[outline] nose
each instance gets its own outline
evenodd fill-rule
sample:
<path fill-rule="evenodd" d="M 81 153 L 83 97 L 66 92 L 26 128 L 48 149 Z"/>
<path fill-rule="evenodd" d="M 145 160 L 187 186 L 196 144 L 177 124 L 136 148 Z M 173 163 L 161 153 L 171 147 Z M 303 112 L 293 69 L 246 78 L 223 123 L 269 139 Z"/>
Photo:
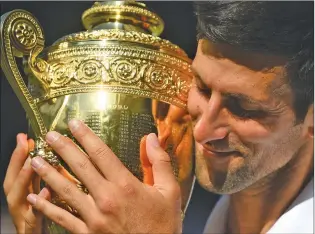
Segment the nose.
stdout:
<path fill-rule="evenodd" d="M 201 109 L 199 117 L 194 127 L 194 137 L 197 142 L 201 144 L 204 144 L 210 141 L 220 140 L 225 138 L 229 132 L 228 115 L 227 110 L 223 107 L 221 94 L 217 92 L 213 92 L 208 102 L 204 105 L 200 106 Z"/>

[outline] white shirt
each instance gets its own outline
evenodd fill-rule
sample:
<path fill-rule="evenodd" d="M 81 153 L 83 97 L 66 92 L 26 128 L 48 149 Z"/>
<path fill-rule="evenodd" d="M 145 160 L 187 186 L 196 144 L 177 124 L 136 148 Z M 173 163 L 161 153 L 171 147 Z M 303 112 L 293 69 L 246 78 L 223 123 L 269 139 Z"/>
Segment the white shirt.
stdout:
<path fill-rule="evenodd" d="M 303 233 L 314 233 L 314 226 L 313 228 L 314 220 L 313 208 L 314 190 L 314 183 L 313 179 L 304 189 L 298 196 L 290 207 L 286 211 L 276 222 L 267 233 L 270 234 L 276 234 Z M 204 233 L 225 234 L 226 232 L 227 213 L 229 204 L 229 196 L 224 194 L 220 199 L 215 206 L 212 212 L 209 217 L 204 230 Z"/>

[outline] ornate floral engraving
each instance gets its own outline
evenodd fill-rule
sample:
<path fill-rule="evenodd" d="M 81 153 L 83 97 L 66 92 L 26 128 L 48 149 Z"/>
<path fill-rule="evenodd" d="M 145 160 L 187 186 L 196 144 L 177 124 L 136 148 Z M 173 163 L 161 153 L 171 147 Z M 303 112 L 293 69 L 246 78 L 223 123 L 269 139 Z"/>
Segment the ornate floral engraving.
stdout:
<path fill-rule="evenodd" d="M 71 34 L 64 37 L 55 42 L 55 45 L 60 45 L 64 42 L 84 41 L 89 40 L 113 40 L 122 41 L 135 42 L 152 46 L 162 50 L 166 50 L 174 52 L 180 56 L 184 57 L 188 56 L 181 48 L 167 40 L 147 34 L 133 31 L 125 31 L 114 29 L 110 30 L 100 30 L 88 31 L 76 33 Z"/>
<path fill-rule="evenodd" d="M 155 64 L 151 66 L 149 66 L 149 67 L 145 74 L 145 82 L 150 88 L 154 90 L 163 92 L 167 93 L 167 91 L 168 91 L 171 96 L 170 90 L 167 90 L 169 88 L 170 84 L 172 81 L 172 74 L 173 72 L 169 69 L 167 67 Z"/>
<path fill-rule="evenodd" d="M 137 83 L 140 79 L 141 75 L 139 71 L 142 70 L 141 61 L 141 60 L 130 59 L 122 58 L 117 58 L 119 59 L 114 59 L 110 64 L 110 68 L 109 68 L 115 80 L 122 84 L 133 84 Z"/>
<path fill-rule="evenodd" d="M 32 49 L 36 48 L 38 41 L 44 41 L 44 38 L 42 30 L 39 24 L 35 18 L 29 13 L 21 10 L 17 10 L 13 11 L 3 19 L 1 28 L 2 30 L 2 34 L 3 46 L 1 47 L 2 53 L 5 53 L 6 57 L 6 62 L 12 73 L 13 74 L 7 77 L 7 78 L 16 83 L 18 87 L 16 91 L 20 93 L 24 97 L 21 101 L 23 106 L 26 111 L 28 116 L 31 120 L 31 123 L 34 131 L 37 136 L 44 136 L 47 132 L 47 130 L 36 104 L 36 103 L 27 88 L 22 77 L 18 68 L 13 54 L 12 47 L 21 53 L 30 55 L 29 54 Z M 18 39 L 16 35 L 19 35 L 19 39 Z M 35 44 L 33 40 L 35 36 Z M 24 26 L 19 26 L 20 23 Z"/>
<path fill-rule="evenodd" d="M 99 61 L 95 59 L 89 59 L 88 57 L 88 59 L 81 61 L 77 68 L 74 70 L 76 70 L 76 74 L 75 76 L 76 80 L 80 82 L 85 84 L 92 83 L 99 81 L 103 77 L 104 73 L 104 69 L 105 69 L 101 61 Z"/>
<path fill-rule="evenodd" d="M 169 65 L 169 66 L 158 64 L 154 61 L 148 59 L 128 58 L 122 56 L 118 57 L 113 57 L 87 56 L 89 57 L 64 58 L 62 62 L 54 60 L 50 61 L 50 66 L 48 76 L 45 80 L 50 88 L 50 92 L 48 97 L 37 99 L 42 101 L 60 95 L 62 89 L 62 95 L 78 92 L 87 92 L 92 89 L 94 90 L 96 86 L 101 87 L 107 86 L 111 92 L 112 92 L 121 85 L 120 93 L 133 94 L 153 98 L 154 93 L 159 93 L 159 100 L 163 100 L 175 104 L 180 103 L 180 106 L 184 106 L 186 101 L 191 77 L 189 72 L 180 72 L 178 68 Z M 78 91 L 78 85 L 82 86 Z M 175 102 L 176 98 L 179 100 Z"/>
<path fill-rule="evenodd" d="M 51 88 L 63 86 L 70 82 L 71 79 L 73 78 L 75 70 L 75 66 L 74 65 L 78 63 L 77 60 L 73 60 L 71 61 L 67 61 L 67 62 L 51 64 L 48 75 L 47 79 L 46 79 L 49 84 Z"/>
<path fill-rule="evenodd" d="M 14 23 L 12 31 L 15 37 L 17 42 L 26 47 L 31 47 L 35 46 L 37 38 L 34 27 L 28 22 L 24 20 L 20 20 Z"/>
<path fill-rule="evenodd" d="M 184 101 L 187 101 L 188 95 L 189 90 L 191 86 L 191 82 L 189 82 L 186 80 L 178 78 L 175 84 L 176 94 L 177 97 Z"/>

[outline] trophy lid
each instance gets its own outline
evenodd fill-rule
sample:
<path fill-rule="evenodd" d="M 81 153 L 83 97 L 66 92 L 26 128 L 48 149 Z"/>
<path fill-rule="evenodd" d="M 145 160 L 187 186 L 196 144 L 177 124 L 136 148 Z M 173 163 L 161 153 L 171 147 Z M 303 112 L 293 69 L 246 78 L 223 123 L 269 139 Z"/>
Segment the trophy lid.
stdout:
<path fill-rule="evenodd" d="M 92 7 L 86 10 L 82 15 L 82 22 L 87 31 L 75 33 L 65 36 L 56 41 L 53 45 L 59 45 L 63 42 L 78 42 L 102 40 L 110 41 L 129 42 L 136 43 L 151 47 L 153 49 L 166 52 L 189 62 L 190 60 L 185 52 L 181 48 L 167 40 L 157 37 L 163 32 L 164 26 L 164 22 L 158 15 L 147 9 L 144 3 L 129 0 L 127 1 L 117 1 L 95 2 Z"/>
<path fill-rule="evenodd" d="M 164 28 L 164 22 L 158 15 L 153 12 L 146 9 L 146 4 L 129 0 L 127 1 L 115 1 L 95 2 L 93 6 L 84 12 L 82 16 L 82 21 L 84 26 L 87 30 L 96 29 L 107 29 L 113 27 L 123 29 L 130 31 L 137 31 L 146 32 L 151 34 L 155 36 L 159 36 L 162 32 Z"/>
<path fill-rule="evenodd" d="M 182 107 L 186 107 L 187 96 L 192 76 L 190 68 L 191 61 L 181 48 L 167 40 L 158 37 L 164 29 L 164 22 L 158 15 L 147 9 L 144 3 L 132 1 L 110 1 L 106 2 L 97 2 L 83 13 L 82 18 L 83 25 L 87 30 L 62 37 L 40 54 L 39 58 L 47 62 L 47 68 L 44 75 L 35 74 L 45 89 L 46 94 L 36 99 L 40 102 L 62 95 L 81 92 L 93 92 L 100 89 L 107 89 L 111 92 L 116 92 L 152 98 Z"/>

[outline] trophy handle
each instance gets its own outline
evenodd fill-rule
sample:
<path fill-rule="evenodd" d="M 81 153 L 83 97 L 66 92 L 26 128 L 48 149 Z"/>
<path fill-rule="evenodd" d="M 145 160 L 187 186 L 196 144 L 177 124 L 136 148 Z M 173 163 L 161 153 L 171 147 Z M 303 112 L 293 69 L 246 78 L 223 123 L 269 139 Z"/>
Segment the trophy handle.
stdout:
<path fill-rule="evenodd" d="M 0 39 L 1 47 L 1 67 L 6 77 L 22 105 L 30 121 L 31 125 L 36 137 L 43 139 L 47 132 L 47 129 L 34 99 L 28 89 L 17 66 L 16 57 L 22 58 L 24 56 L 28 56 L 28 65 L 31 71 L 40 82 L 45 90 L 48 89 L 42 80 L 44 76 L 43 75 L 48 68 L 48 64 L 43 60 L 36 57 L 44 49 L 44 37 L 43 32 L 36 18 L 33 17 L 29 12 L 22 10 L 14 10 L 1 16 L 1 35 Z"/>

